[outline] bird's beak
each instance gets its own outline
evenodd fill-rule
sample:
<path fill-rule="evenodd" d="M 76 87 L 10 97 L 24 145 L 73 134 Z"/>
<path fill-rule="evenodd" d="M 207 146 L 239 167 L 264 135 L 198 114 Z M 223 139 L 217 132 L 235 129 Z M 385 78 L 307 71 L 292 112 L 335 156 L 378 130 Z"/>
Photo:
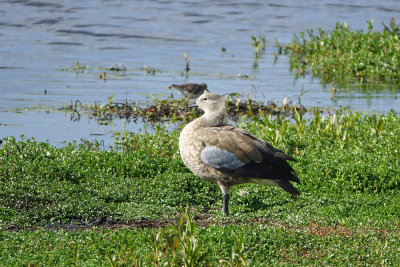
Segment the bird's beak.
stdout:
<path fill-rule="evenodd" d="M 199 106 L 196 104 L 192 104 L 194 105 L 190 105 L 187 107 L 192 108 L 197 108 Z"/>

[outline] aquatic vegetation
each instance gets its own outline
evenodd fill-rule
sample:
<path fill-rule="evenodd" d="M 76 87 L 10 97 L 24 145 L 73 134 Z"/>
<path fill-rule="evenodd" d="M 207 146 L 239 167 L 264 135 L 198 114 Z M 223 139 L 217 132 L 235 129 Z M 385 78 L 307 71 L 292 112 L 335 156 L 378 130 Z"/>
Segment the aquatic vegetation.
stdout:
<path fill-rule="evenodd" d="M 152 122 L 175 121 L 186 121 L 196 116 L 196 111 L 189 108 L 189 100 L 185 98 L 177 99 L 166 99 L 162 100 L 154 97 L 154 104 L 146 105 L 144 108 L 142 104 L 135 102 L 129 102 L 126 100 L 122 102 L 118 102 L 114 101 L 114 96 L 108 97 L 108 102 L 101 105 L 96 103 L 87 105 L 83 105 L 75 103 L 61 107 L 58 110 L 71 113 L 71 119 L 75 120 L 81 116 L 81 114 L 85 114 L 91 118 L 96 118 L 100 124 L 107 124 L 114 119 L 121 119 L 136 120 L 141 119 L 144 121 Z"/>
<path fill-rule="evenodd" d="M 103 74 L 101 74 L 100 73 L 99 78 L 105 80 L 103 81 L 107 81 L 107 72 L 103 72 Z"/>
<path fill-rule="evenodd" d="M 257 69 L 259 65 L 258 60 L 265 52 L 266 39 L 265 36 L 261 36 L 257 37 L 256 35 L 252 35 L 252 39 L 253 41 L 252 45 L 254 49 L 255 55 L 254 61 L 253 64 L 253 69 Z"/>
<path fill-rule="evenodd" d="M 266 40 L 265 36 L 260 36 L 252 35 L 252 37 L 251 37 L 253 41 L 252 46 L 253 46 L 256 57 L 260 57 L 265 51 Z"/>
<path fill-rule="evenodd" d="M 86 114 L 97 119 L 99 123 L 106 124 L 112 120 L 118 118 L 130 119 L 134 120 L 141 119 L 150 122 L 162 122 L 171 121 L 173 122 L 182 121 L 186 122 L 192 120 L 200 115 L 200 110 L 189 108 L 192 102 L 187 98 L 173 99 L 175 98 L 160 99 L 154 96 L 152 104 L 144 106 L 139 103 L 126 101 L 120 102 L 114 102 L 115 95 L 112 95 L 105 104 L 100 105 L 96 103 L 89 105 L 82 105 L 79 100 L 73 102 L 58 109 L 58 110 L 71 113 L 71 119 L 75 120 L 79 119 L 82 112 Z M 266 114 L 289 116 L 295 116 L 295 111 L 304 113 L 307 110 L 301 105 L 288 104 L 286 105 L 278 105 L 271 101 L 267 103 L 251 99 L 250 94 L 246 99 L 237 94 L 233 93 L 226 96 L 226 104 L 229 118 L 236 121 L 241 117 L 245 116 L 249 117 Z"/>
<path fill-rule="evenodd" d="M 235 78 L 242 79 L 252 79 L 256 78 L 252 75 L 232 74 L 227 74 L 222 72 L 216 73 L 204 73 L 190 70 L 190 63 L 188 54 L 184 54 L 185 58 L 186 64 L 184 69 L 179 71 L 175 70 L 159 69 L 145 65 L 141 67 L 128 68 L 123 65 L 119 64 L 115 64 L 110 67 L 97 66 L 93 66 L 87 65 L 78 67 L 75 65 L 67 65 L 58 70 L 65 71 L 74 72 L 77 74 L 89 73 L 94 72 L 96 76 L 102 79 L 108 79 L 107 74 L 103 74 L 107 71 L 112 71 L 113 75 L 113 79 L 123 76 L 123 77 L 131 75 L 132 73 L 146 75 L 150 74 L 154 76 L 158 73 L 167 74 L 173 74 L 183 76 L 189 76 L 212 77 L 217 77 L 223 79 L 231 79 Z"/>
<path fill-rule="evenodd" d="M 373 31 L 373 20 L 368 21 L 368 31 L 364 32 L 364 30 L 352 31 L 346 23 L 341 24 L 337 23 L 336 28 L 330 33 L 324 31 L 320 29 L 316 32 L 310 30 L 295 36 L 291 43 L 283 45 L 277 43 L 278 52 L 275 56 L 283 54 L 289 55 L 290 69 L 294 71 L 298 77 L 310 73 L 315 77 L 320 78 L 322 82 L 328 84 L 332 82 L 339 84 L 343 82 L 359 82 L 363 83 L 380 82 L 391 84 L 400 84 L 400 33 L 399 26 L 392 20 L 389 27 L 385 25 L 383 32 Z"/>
<path fill-rule="evenodd" d="M 189 71 L 190 71 L 189 62 L 189 55 L 186 53 L 185 52 L 184 57 L 186 62 L 186 66 L 185 69 L 187 75 Z"/>
<path fill-rule="evenodd" d="M 141 71 L 142 71 L 146 74 L 152 74 L 154 76 L 156 73 L 156 71 L 160 72 L 161 71 L 151 67 L 149 67 L 145 65 L 144 67 L 138 69 Z"/>
<path fill-rule="evenodd" d="M 121 64 L 114 64 L 109 68 L 108 69 L 108 70 L 115 71 L 125 71 L 127 70 L 126 66 L 125 66 Z"/>

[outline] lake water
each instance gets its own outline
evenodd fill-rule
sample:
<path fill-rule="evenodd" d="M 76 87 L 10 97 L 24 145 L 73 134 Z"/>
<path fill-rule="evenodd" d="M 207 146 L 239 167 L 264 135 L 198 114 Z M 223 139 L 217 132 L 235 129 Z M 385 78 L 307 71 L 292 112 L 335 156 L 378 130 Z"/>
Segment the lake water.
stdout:
<path fill-rule="evenodd" d="M 300 99 L 306 107 L 316 106 L 347 107 L 361 111 L 388 112 L 392 109 L 400 113 L 400 89 L 367 90 L 359 88 L 337 92 L 335 101 L 330 100 L 330 88 L 309 77 L 296 80 L 290 72 L 287 57 L 282 55 L 274 64 L 275 38 L 281 43 L 290 43 L 294 34 L 310 29 L 331 31 L 337 22 L 347 22 L 353 30 L 366 29 L 366 22 L 373 18 L 376 31 L 383 29 L 382 23 L 390 24 L 391 17 L 400 23 L 400 1 L 284 1 L 155 1 L 124 1 L 120 0 L 100 1 L 47 1 L 9 0 L 0 2 L 0 139 L 9 136 L 18 137 L 22 134 L 60 146 L 67 142 L 80 138 L 102 140 L 106 146 L 112 143 L 112 133 L 122 129 L 125 120 L 114 120 L 110 125 L 99 125 L 95 120 L 82 116 L 79 121 L 71 120 L 71 115 L 52 111 L 79 99 L 83 104 L 107 103 L 107 97 L 115 94 L 115 101 L 151 101 L 153 93 L 159 98 L 169 97 L 168 86 L 174 83 L 199 82 L 207 83 L 210 90 L 221 94 L 234 92 L 255 97 L 259 100 L 280 102 L 286 95 L 296 102 L 302 87 L 307 93 Z M 251 35 L 265 36 L 267 41 L 266 52 L 258 62 L 258 68 L 254 68 L 254 52 Z M 185 78 L 185 52 L 189 55 L 191 74 Z M 126 71 L 116 72 L 105 70 L 116 64 L 126 66 Z M 140 131 L 142 124 L 126 123 L 126 130 Z M 73 70 L 77 63 L 86 68 L 78 73 Z M 141 69 L 145 67 L 155 69 L 155 76 Z M 107 72 L 107 82 L 98 77 L 105 71 Z M 224 47 L 226 52 L 220 51 Z"/>

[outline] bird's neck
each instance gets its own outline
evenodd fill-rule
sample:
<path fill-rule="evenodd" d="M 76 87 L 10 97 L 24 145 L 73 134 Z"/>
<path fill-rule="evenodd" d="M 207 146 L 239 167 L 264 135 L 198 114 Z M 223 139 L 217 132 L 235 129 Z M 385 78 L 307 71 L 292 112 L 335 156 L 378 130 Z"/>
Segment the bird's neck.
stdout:
<path fill-rule="evenodd" d="M 205 112 L 199 119 L 203 125 L 210 127 L 216 127 L 225 125 L 225 119 L 226 111 L 224 108 L 223 110 L 211 111 Z"/>

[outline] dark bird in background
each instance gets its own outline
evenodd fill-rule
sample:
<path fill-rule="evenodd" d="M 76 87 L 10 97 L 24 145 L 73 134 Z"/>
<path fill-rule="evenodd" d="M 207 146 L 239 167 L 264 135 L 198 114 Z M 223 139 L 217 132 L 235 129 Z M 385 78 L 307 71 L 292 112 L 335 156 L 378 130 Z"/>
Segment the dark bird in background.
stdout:
<path fill-rule="evenodd" d="M 204 83 L 199 84 L 195 83 L 188 83 L 179 85 L 174 84 L 170 87 L 177 89 L 180 94 L 186 97 L 195 98 L 196 98 L 205 92 L 208 92 L 207 85 Z"/>
<path fill-rule="evenodd" d="M 234 185 L 245 183 L 253 183 L 276 186 L 280 187 L 284 190 L 293 195 L 298 195 L 299 191 L 290 182 L 300 182 L 294 170 L 288 161 L 296 161 L 294 158 L 275 148 L 270 144 L 260 139 L 255 137 L 247 131 L 225 124 L 226 107 L 224 98 L 216 94 L 210 93 L 203 93 L 196 101 L 196 105 L 205 112 L 203 115 L 186 125 L 180 134 L 179 143 L 180 154 L 183 161 L 192 172 L 201 178 L 219 185 L 224 195 L 223 210 L 223 215 L 228 215 L 228 211 L 229 193 Z"/>

